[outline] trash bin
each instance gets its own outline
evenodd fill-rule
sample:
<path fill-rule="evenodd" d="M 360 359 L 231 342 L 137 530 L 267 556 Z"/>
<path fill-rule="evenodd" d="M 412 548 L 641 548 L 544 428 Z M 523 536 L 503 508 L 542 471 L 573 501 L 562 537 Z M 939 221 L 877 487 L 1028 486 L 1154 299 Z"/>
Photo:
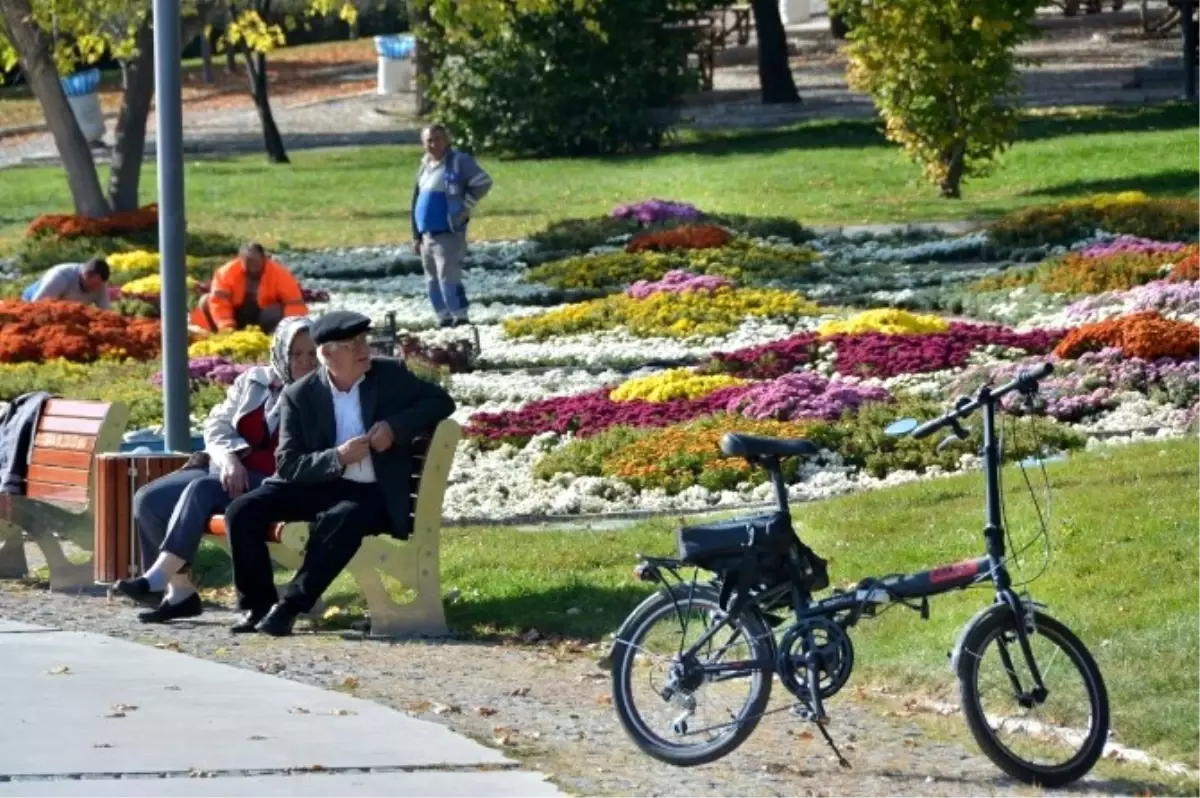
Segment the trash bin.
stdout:
<path fill-rule="evenodd" d="M 95 144 L 101 141 L 106 131 L 104 118 L 96 90 L 100 80 L 100 73 L 98 69 L 90 69 L 61 79 L 60 81 L 69 104 L 86 141 L 90 144 Z"/>
<path fill-rule="evenodd" d="M 781 20 L 785 26 L 807 22 L 812 16 L 809 0 L 780 0 L 780 10 Z"/>
<path fill-rule="evenodd" d="M 377 94 L 386 95 L 412 91 L 415 70 L 413 60 L 416 44 L 414 35 L 375 36 L 375 42 L 378 60 Z"/>

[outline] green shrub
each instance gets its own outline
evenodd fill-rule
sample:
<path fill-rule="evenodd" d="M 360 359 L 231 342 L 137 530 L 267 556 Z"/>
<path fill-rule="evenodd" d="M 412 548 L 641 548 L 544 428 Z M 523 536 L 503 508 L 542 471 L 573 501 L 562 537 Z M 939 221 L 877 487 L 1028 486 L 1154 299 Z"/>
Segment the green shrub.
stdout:
<path fill-rule="evenodd" d="M 436 59 L 446 67 L 437 71 L 430 91 L 442 121 L 449 125 L 466 148 L 529 156 L 590 155 L 658 148 L 672 121 L 658 109 L 674 109 L 683 94 L 699 86 L 696 73 L 687 66 L 687 55 L 694 45 L 695 30 L 668 30 L 662 23 L 694 18 L 711 3 L 689 3 L 686 11 L 667 0 L 612 0 L 588 5 L 583 12 L 575 0 L 545 0 L 543 14 L 524 13 L 519 4 L 503 5 L 502 17 L 481 25 L 463 17 L 455 3 L 438 3 L 438 19 L 443 33 L 436 45 Z"/>

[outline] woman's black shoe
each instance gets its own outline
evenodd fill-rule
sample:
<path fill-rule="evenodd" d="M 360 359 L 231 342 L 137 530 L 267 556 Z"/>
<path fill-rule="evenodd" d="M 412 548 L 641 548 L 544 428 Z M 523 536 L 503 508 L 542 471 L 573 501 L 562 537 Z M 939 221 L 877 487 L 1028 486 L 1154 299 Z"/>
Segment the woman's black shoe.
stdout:
<path fill-rule="evenodd" d="M 259 623 L 269 613 L 269 608 L 265 609 L 257 609 L 244 612 L 240 617 L 239 621 L 230 628 L 230 632 L 234 634 L 243 634 L 255 632 Z"/>
<path fill-rule="evenodd" d="M 138 603 L 150 606 L 158 604 L 162 597 L 160 593 L 153 591 L 148 581 L 143 577 L 118 580 L 112 587 L 112 591 L 118 592 Z"/>
<path fill-rule="evenodd" d="M 182 601 L 173 604 L 165 600 L 156 608 L 138 615 L 139 620 L 144 623 L 163 623 L 182 618 L 191 618 L 201 615 L 203 611 L 201 599 L 198 594 L 194 593 Z"/>

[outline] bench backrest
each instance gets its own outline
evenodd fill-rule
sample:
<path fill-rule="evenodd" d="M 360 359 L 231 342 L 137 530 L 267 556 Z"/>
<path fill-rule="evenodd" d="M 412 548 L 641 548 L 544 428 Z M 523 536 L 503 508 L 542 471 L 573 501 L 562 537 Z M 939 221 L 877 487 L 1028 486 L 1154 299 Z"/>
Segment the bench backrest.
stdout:
<path fill-rule="evenodd" d="M 57 399 L 51 399 L 42 408 L 30 453 L 25 496 L 53 503 L 79 512 L 91 505 L 94 491 L 93 466 L 94 454 L 118 450 L 129 412 L 123 404 Z"/>
<path fill-rule="evenodd" d="M 444 495 L 457 446 L 462 436 L 462 427 L 449 417 L 440 422 L 431 435 L 416 439 L 413 444 L 414 467 L 410 482 L 410 491 L 413 516 L 412 537 L 416 539 L 432 534 L 436 534 L 441 524 Z"/>

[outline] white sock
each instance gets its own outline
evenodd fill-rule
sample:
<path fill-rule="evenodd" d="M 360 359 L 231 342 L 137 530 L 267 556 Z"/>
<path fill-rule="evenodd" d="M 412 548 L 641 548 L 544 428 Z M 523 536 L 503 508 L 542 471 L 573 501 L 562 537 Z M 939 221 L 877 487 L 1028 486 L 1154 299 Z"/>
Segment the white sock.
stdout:
<path fill-rule="evenodd" d="M 166 601 L 170 604 L 177 604 L 185 600 L 197 592 L 191 584 L 179 585 L 172 583 L 167 586 Z"/>
<path fill-rule="evenodd" d="M 156 562 L 143 576 L 147 581 L 150 587 L 153 592 L 162 592 L 167 586 L 169 577 L 163 565 L 163 559 L 161 556 Z"/>

